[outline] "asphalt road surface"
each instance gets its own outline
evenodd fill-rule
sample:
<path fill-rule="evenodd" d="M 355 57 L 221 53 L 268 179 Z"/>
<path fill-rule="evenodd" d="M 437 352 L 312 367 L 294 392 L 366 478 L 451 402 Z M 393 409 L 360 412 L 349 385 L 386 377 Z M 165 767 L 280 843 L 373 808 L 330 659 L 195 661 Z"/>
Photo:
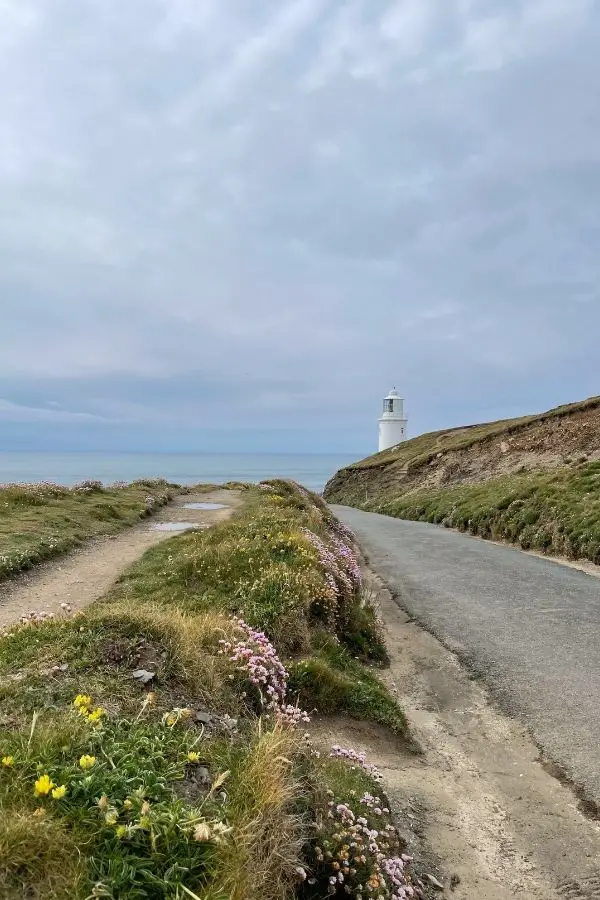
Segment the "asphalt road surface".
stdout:
<path fill-rule="evenodd" d="M 411 522 L 334 505 L 334 513 L 355 532 L 373 567 L 396 594 L 401 607 L 459 655 L 487 684 L 492 694 L 508 712 L 528 726 L 538 744 L 552 761 L 560 765 L 577 785 L 583 787 L 588 797 L 600 805 L 600 579 L 560 564 L 426 523 Z"/>

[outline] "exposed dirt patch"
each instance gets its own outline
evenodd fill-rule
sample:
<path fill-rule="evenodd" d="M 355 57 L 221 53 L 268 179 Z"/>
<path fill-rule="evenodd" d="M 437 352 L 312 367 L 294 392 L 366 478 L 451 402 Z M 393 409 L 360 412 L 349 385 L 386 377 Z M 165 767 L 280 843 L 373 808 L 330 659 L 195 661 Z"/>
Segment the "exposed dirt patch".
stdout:
<path fill-rule="evenodd" d="M 600 899 L 600 823 L 587 818 L 572 790 L 549 773 L 526 729 L 496 710 L 483 689 L 450 651 L 409 619 L 375 577 L 368 576 L 379 593 L 381 612 L 386 624 L 391 665 L 385 679 L 397 690 L 413 731 L 424 752 L 423 757 L 408 753 L 377 730 L 363 723 L 330 722 L 317 727 L 317 737 L 327 743 L 341 743 L 364 750 L 384 775 L 386 789 L 416 858 L 419 872 L 431 872 L 445 887 L 437 896 L 465 900 L 511 900 L 515 897 L 549 900 L 560 898 Z"/>
<path fill-rule="evenodd" d="M 560 416 L 543 418 L 514 427 L 507 421 L 505 430 L 481 438 L 469 446 L 445 447 L 445 437 L 458 441 L 462 429 L 439 433 L 436 445 L 432 438 L 427 448 L 429 455 L 420 456 L 415 446 L 416 462 L 410 459 L 411 440 L 401 446 L 402 454 L 398 460 L 390 459 L 370 465 L 341 469 L 325 487 L 325 496 L 329 501 L 350 505 L 360 505 L 379 498 L 388 500 L 398 495 L 421 489 L 445 487 L 457 484 L 472 484 L 504 475 L 543 470 L 547 471 L 582 462 L 590 462 L 600 459 L 600 407 L 594 404 Z M 416 438 L 414 444 L 426 439 Z"/>
<path fill-rule="evenodd" d="M 66 603 L 75 611 L 86 606 L 104 594 L 121 573 L 149 548 L 173 536 L 173 532 L 161 532 L 151 528 L 154 523 L 185 522 L 211 525 L 228 517 L 241 501 L 240 492 L 218 489 L 208 493 L 182 495 L 152 518 L 112 538 L 104 538 L 0 584 L 0 627 L 14 622 L 33 612 L 61 613 L 61 603 Z M 191 502 L 223 503 L 225 508 L 214 510 L 185 509 L 185 504 Z"/>

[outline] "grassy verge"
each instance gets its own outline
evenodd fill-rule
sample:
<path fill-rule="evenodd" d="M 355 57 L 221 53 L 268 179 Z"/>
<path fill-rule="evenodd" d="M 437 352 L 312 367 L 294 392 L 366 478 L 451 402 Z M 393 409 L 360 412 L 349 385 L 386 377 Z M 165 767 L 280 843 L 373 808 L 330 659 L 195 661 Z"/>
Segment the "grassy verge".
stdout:
<path fill-rule="evenodd" d="M 405 736 L 406 726 L 401 712 L 370 670 L 354 657 L 380 662 L 386 656 L 375 616 L 362 604 L 360 574 L 348 536 L 318 500 L 293 484 L 275 481 L 246 492 L 246 505 L 231 519 L 208 531 L 181 535 L 149 551 L 105 598 L 75 617 L 13 627 L 0 641 L 0 882 L 7 900 L 108 898 L 134 900 L 199 897 L 203 900 L 275 900 L 288 897 L 361 896 L 361 885 L 371 885 L 373 896 L 392 897 L 392 884 L 410 883 L 411 877 L 377 783 L 377 776 L 353 750 L 336 749 L 332 758 L 321 758 L 303 735 L 304 704 L 370 718 Z M 377 842 L 367 834 L 378 826 L 383 837 Z M 322 689 L 327 682 L 336 699 Z"/>
<path fill-rule="evenodd" d="M 100 482 L 85 482 L 72 488 L 49 484 L 13 485 L 0 486 L 0 578 L 10 576 L 35 564 L 65 552 L 96 536 L 113 534 L 149 515 L 169 501 L 181 488 L 160 480 L 148 480 L 104 488 Z"/>
<path fill-rule="evenodd" d="M 574 558 L 584 558 L 600 564 L 600 462 L 585 463 L 551 472 L 541 472 L 495 478 L 483 483 L 417 491 L 379 505 L 377 511 L 403 518 L 427 521 L 470 532 L 481 537 L 513 542 L 524 549 L 533 549 Z"/>

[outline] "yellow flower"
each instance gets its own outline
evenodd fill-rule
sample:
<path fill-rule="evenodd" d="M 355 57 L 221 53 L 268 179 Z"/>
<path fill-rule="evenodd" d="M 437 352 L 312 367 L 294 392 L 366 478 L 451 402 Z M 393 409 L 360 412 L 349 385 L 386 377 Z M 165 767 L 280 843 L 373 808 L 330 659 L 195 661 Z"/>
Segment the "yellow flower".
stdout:
<path fill-rule="evenodd" d="M 61 799 L 66 795 L 67 789 L 65 785 L 62 785 L 57 787 L 52 790 L 52 795 L 53 799 Z"/>
<path fill-rule="evenodd" d="M 131 800 L 127 799 L 126 799 L 123 804 L 124 809 L 126 809 L 128 810 L 132 808 L 133 804 Z"/>
<path fill-rule="evenodd" d="M 73 704 L 77 709 L 81 709 L 83 707 L 89 707 L 92 702 L 92 698 L 88 695 L 78 694 L 74 700 Z"/>
<path fill-rule="evenodd" d="M 122 839 L 127 836 L 127 832 L 128 830 L 126 826 L 124 825 L 119 825 L 116 829 L 116 834 L 117 838 Z"/>
<path fill-rule="evenodd" d="M 88 721 L 93 722 L 98 722 L 101 717 L 105 715 L 105 711 L 102 707 L 97 707 L 94 711 L 89 713 L 87 717 L 88 717 Z"/>
<path fill-rule="evenodd" d="M 193 763 L 198 762 L 199 758 L 199 754 L 196 752 L 190 751 L 187 755 L 187 757 L 188 761 Z"/>
<path fill-rule="evenodd" d="M 172 727 L 176 724 L 177 720 L 177 716 L 173 714 L 169 714 L 166 719 L 166 724 L 171 727 Z"/>
<path fill-rule="evenodd" d="M 82 769 L 86 770 L 91 768 L 95 765 L 96 761 L 96 757 L 88 755 L 82 755 L 79 761 L 79 764 Z"/>
<path fill-rule="evenodd" d="M 2 766 L 8 768 L 12 767 L 14 763 L 14 759 L 15 758 L 11 755 L 2 757 L 1 763 L 2 761 Z"/>
<path fill-rule="evenodd" d="M 118 813 L 116 809 L 110 808 L 105 814 L 105 821 L 107 825 L 115 825 L 118 819 Z"/>
<path fill-rule="evenodd" d="M 51 790 L 54 786 L 54 784 L 46 773 L 36 780 L 34 787 L 34 792 L 35 796 L 45 796 L 49 794 Z"/>

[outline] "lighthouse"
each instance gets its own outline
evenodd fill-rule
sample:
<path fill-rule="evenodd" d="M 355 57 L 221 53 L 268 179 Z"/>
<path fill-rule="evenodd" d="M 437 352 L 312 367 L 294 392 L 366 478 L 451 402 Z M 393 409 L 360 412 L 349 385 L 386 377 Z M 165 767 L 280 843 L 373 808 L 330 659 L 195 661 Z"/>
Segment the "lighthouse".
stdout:
<path fill-rule="evenodd" d="M 383 411 L 382 416 L 379 420 L 379 452 L 395 446 L 407 439 L 407 420 L 404 416 L 404 401 L 399 395 L 395 388 L 383 399 Z"/>

